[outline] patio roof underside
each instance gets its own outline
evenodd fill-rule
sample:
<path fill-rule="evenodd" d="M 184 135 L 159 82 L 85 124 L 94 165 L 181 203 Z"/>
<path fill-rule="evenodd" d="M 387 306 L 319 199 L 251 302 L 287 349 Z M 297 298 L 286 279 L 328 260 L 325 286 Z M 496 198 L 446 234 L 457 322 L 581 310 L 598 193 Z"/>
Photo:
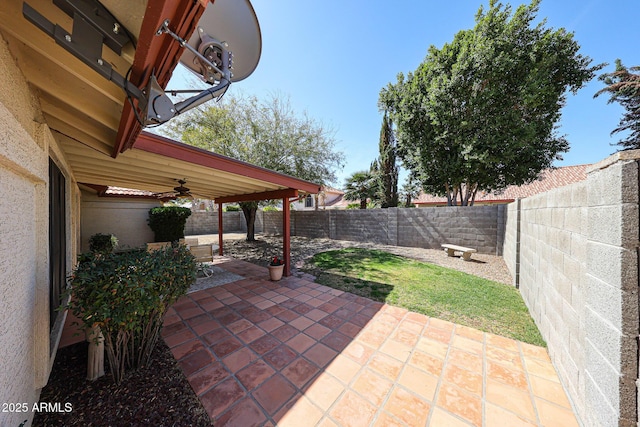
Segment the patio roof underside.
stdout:
<path fill-rule="evenodd" d="M 142 133 L 133 148 L 122 153 L 115 159 L 58 133 L 58 136 L 77 181 L 82 183 L 130 188 L 158 193 L 171 192 L 178 184 L 177 179 L 183 179 L 187 181 L 185 185 L 195 197 L 220 201 L 238 201 L 242 200 L 293 197 L 301 193 L 316 193 L 320 190 L 318 185 L 199 149 L 148 133 Z"/>

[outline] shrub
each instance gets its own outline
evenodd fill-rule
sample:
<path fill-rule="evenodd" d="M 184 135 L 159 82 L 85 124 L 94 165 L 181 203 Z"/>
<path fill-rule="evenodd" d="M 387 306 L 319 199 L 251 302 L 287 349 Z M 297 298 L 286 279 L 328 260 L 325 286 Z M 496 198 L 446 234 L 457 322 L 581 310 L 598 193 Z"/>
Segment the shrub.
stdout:
<path fill-rule="evenodd" d="M 104 234 L 98 233 L 91 236 L 89 240 L 89 248 L 92 253 L 106 254 L 110 254 L 114 251 L 118 244 L 118 239 L 112 234 Z"/>
<path fill-rule="evenodd" d="M 187 218 L 191 215 L 191 209 L 177 206 L 167 206 L 165 207 L 158 207 L 152 208 L 149 212 L 148 224 L 154 233 L 154 240 L 157 242 L 174 242 L 184 237 L 184 230 Z"/>
<path fill-rule="evenodd" d="M 236 205 L 227 205 L 229 206 L 225 206 L 224 210 L 227 212 L 234 212 L 241 211 L 241 210 L 240 206 Z"/>
<path fill-rule="evenodd" d="M 73 314 L 81 320 L 83 329 L 90 329 L 95 326 L 99 327 L 104 337 L 105 347 L 114 380 L 117 384 L 122 381 L 126 369 L 136 369 L 149 363 L 150 355 L 158 340 L 163 317 L 170 305 L 186 292 L 196 278 L 196 260 L 185 246 L 181 245 L 177 247 L 157 250 L 149 253 L 140 250 L 89 257 L 78 265 L 71 276 L 70 287 L 71 298 L 68 307 Z"/>
<path fill-rule="evenodd" d="M 274 206 L 268 205 L 269 206 L 265 206 L 262 210 L 265 212 L 276 212 L 280 210 L 278 208 Z"/>

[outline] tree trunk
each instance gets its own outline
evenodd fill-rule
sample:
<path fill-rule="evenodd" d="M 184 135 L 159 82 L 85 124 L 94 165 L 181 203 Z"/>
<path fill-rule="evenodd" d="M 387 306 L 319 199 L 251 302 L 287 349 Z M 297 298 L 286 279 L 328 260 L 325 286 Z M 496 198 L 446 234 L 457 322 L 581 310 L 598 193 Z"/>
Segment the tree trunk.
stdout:
<path fill-rule="evenodd" d="M 242 210 L 244 214 L 247 227 L 247 235 L 246 240 L 251 242 L 255 241 L 255 219 L 258 206 L 257 202 L 253 201 L 251 202 L 243 202 L 239 203 Z"/>
<path fill-rule="evenodd" d="M 365 199 L 361 199 L 360 204 L 360 209 L 366 209 L 367 207 L 367 200 Z"/>

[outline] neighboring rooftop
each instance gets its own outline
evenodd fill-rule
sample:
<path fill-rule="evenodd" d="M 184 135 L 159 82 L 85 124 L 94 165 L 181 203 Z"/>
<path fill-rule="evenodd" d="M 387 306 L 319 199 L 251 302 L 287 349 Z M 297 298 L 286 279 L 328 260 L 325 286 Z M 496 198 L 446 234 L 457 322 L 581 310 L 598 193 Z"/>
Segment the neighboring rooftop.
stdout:
<path fill-rule="evenodd" d="M 560 167 L 546 170 L 542 172 L 539 179 L 529 184 L 518 186 L 509 186 L 503 191 L 494 193 L 478 192 L 475 199 L 475 205 L 484 204 L 509 203 L 519 198 L 525 198 L 557 188 L 586 180 L 586 170 L 589 165 L 581 165 Z M 436 196 L 422 193 L 414 202 L 417 206 L 433 206 L 446 205 L 447 201 L 445 197 Z"/>

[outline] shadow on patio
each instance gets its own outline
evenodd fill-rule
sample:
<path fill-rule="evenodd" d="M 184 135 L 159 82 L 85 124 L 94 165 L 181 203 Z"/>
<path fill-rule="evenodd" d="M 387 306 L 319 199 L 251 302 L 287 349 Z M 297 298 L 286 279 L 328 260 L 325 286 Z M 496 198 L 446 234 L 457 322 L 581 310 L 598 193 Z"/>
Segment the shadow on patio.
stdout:
<path fill-rule="evenodd" d="M 178 301 L 167 313 L 162 335 L 216 426 L 232 425 L 355 426 L 381 425 L 436 426 L 577 426 L 572 410 L 545 349 L 411 312 L 294 277 L 275 282 L 268 281 L 267 269 L 242 261 L 219 257 L 217 266 L 245 278 L 228 284 L 194 292 Z"/>

